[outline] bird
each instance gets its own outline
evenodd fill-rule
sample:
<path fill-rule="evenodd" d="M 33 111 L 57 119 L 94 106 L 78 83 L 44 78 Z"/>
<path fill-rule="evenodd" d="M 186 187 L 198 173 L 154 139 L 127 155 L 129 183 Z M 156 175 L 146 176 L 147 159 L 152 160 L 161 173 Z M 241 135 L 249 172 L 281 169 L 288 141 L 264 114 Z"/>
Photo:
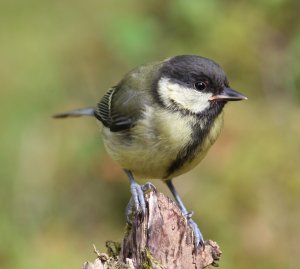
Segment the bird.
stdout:
<path fill-rule="evenodd" d="M 223 126 L 223 108 L 230 101 L 247 100 L 246 96 L 230 87 L 227 77 L 221 66 L 211 59 L 195 55 L 178 55 L 164 60 L 146 64 L 137 67 L 127 73 L 116 86 L 111 87 L 94 107 L 78 109 L 54 115 L 55 118 L 60 118 L 84 116 L 92 116 L 103 125 L 101 134 L 108 154 L 122 167 L 129 180 L 135 210 L 145 215 L 146 207 L 143 186 L 138 184 L 136 180 L 155 179 L 160 179 L 164 181 L 169 189 L 182 213 L 186 218 L 194 233 L 194 242 L 196 247 L 204 244 L 203 236 L 198 226 L 191 218 L 192 213 L 187 210 L 173 183 L 173 178 L 183 174 L 194 168 L 205 156 L 218 137 Z"/>

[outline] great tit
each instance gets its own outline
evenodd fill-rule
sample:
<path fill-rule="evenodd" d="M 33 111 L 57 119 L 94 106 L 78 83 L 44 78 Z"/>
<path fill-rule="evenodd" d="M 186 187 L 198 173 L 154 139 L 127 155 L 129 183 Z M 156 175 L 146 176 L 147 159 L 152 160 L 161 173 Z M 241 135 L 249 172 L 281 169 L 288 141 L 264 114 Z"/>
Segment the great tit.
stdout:
<path fill-rule="evenodd" d="M 110 156 L 118 162 L 124 170 L 130 180 L 131 190 L 135 208 L 138 212 L 145 213 L 146 208 L 142 186 L 138 185 L 134 179 L 162 179 L 167 185 L 174 197 L 179 207 L 194 231 L 196 246 L 203 244 L 203 237 L 196 223 L 191 219 L 191 215 L 185 207 L 172 183 L 172 178 L 187 172 L 196 166 L 204 157 L 211 146 L 219 136 L 223 123 L 223 107 L 229 101 L 246 100 L 245 96 L 229 87 L 229 83 L 225 73 L 219 65 L 210 59 L 193 55 L 180 55 L 161 61 L 140 66 L 127 73 L 117 85 L 109 89 L 96 106 L 92 108 L 79 109 L 55 115 L 56 118 L 73 117 L 86 115 L 93 116 L 103 124 L 102 135 L 105 147 Z"/>

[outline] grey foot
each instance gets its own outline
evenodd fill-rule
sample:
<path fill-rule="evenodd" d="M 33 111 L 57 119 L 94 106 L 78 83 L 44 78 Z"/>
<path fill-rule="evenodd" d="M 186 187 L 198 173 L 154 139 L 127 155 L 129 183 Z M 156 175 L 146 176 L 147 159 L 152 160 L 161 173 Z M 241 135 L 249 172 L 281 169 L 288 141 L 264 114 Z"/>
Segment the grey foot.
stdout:
<path fill-rule="evenodd" d="M 130 186 L 133 200 L 135 209 L 137 212 L 141 212 L 144 215 L 146 211 L 146 206 L 143 189 L 143 186 L 140 185 L 135 182 L 132 182 Z"/>
<path fill-rule="evenodd" d="M 131 200 L 128 204 L 126 208 L 126 218 L 128 223 L 131 223 L 131 218 L 134 212 L 135 211 L 141 215 L 143 217 L 146 212 L 146 205 L 145 201 L 144 194 L 149 192 L 152 190 L 156 192 L 156 187 L 150 182 L 148 182 L 144 185 L 140 185 L 136 183 L 132 183 L 131 186 L 132 199 Z"/>
<path fill-rule="evenodd" d="M 202 234 L 197 224 L 191 219 L 193 212 L 188 212 L 182 201 L 175 188 L 172 182 L 172 179 L 170 179 L 165 181 L 169 189 L 173 195 L 176 201 L 176 202 L 180 209 L 182 213 L 186 218 L 188 222 L 194 233 L 195 239 L 195 245 L 196 249 L 199 245 L 203 247 L 204 247 L 204 242 Z"/>
<path fill-rule="evenodd" d="M 188 215 L 187 218 L 188 223 L 192 229 L 194 233 L 195 239 L 195 247 L 197 248 L 199 246 L 204 247 L 204 240 L 201 232 L 197 224 L 192 220 L 190 215 Z"/>
<path fill-rule="evenodd" d="M 130 170 L 124 169 L 124 171 L 128 177 L 128 178 L 130 182 L 130 186 L 132 197 L 133 202 L 133 206 L 137 213 L 142 213 L 142 215 L 144 215 L 146 211 L 146 205 L 144 197 L 144 193 L 142 187 L 136 182 L 132 173 Z M 128 204 L 126 212 L 127 218 L 131 215 L 132 211 L 132 207 L 129 205 Z"/>

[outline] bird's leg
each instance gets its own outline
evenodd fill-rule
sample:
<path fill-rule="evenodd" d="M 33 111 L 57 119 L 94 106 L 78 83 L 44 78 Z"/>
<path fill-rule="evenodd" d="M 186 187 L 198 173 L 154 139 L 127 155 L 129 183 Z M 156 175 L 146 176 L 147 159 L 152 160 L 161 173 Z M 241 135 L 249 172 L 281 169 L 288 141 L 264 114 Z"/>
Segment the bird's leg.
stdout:
<path fill-rule="evenodd" d="M 124 169 L 124 171 L 128 177 L 130 182 L 130 186 L 133 200 L 135 209 L 137 211 L 141 211 L 144 215 L 146 211 L 146 205 L 144 197 L 143 186 L 139 185 L 135 180 L 131 171 Z M 127 215 L 128 217 L 129 210 L 127 207 Z"/>
<path fill-rule="evenodd" d="M 172 179 L 169 179 L 165 181 L 165 182 L 174 197 L 176 202 L 180 209 L 182 213 L 186 218 L 194 233 L 195 239 L 195 246 L 198 247 L 198 245 L 204 246 L 204 240 L 201 232 L 198 226 L 191 218 L 192 212 L 188 212 L 181 199 L 174 186 L 172 182 Z"/>

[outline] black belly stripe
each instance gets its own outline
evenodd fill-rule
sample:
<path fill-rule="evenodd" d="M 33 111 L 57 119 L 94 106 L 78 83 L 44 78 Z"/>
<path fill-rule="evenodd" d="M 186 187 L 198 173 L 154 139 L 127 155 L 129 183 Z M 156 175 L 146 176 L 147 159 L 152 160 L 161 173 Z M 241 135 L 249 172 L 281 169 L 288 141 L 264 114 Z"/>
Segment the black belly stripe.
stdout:
<path fill-rule="evenodd" d="M 191 139 L 189 143 L 182 148 L 178 153 L 175 160 L 171 164 L 168 169 L 165 177 L 163 178 L 167 179 L 178 170 L 186 163 L 191 162 L 197 155 L 201 150 L 201 145 L 207 136 L 210 131 L 215 119 L 221 112 L 223 108 L 224 104 L 223 103 L 219 103 L 207 110 L 205 114 L 204 113 L 200 115 L 195 115 L 195 122 L 192 126 L 192 130 Z M 201 126 L 200 122 L 204 123 L 204 118 L 206 123 L 204 126 Z"/>
<path fill-rule="evenodd" d="M 176 158 L 171 164 L 168 169 L 167 174 L 164 178 L 169 178 L 172 174 L 182 167 L 185 163 L 190 162 L 195 158 L 197 154 L 201 149 L 199 149 L 199 147 L 202 143 L 202 142 L 207 135 L 209 130 L 209 128 L 202 129 L 199 124 L 194 124 L 192 127 L 193 132 L 191 135 L 191 142 L 184 146 L 182 150 L 180 150 L 176 157 Z"/>

